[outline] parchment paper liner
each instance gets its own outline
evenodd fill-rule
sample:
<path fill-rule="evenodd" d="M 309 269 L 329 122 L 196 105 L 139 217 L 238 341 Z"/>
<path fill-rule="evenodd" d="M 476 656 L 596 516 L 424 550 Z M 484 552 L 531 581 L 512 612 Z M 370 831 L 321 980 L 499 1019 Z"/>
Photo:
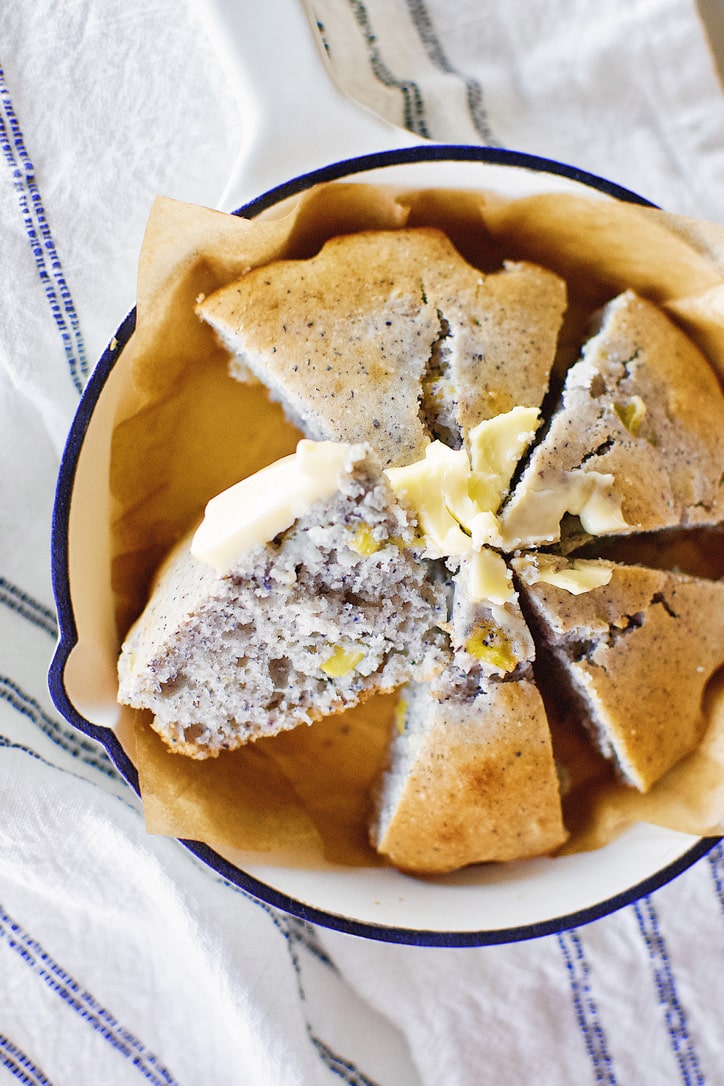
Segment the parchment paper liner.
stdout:
<path fill-rule="evenodd" d="M 144 604 L 155 567 L 174 542 L 197 521 L 209 496 L 292 450 L 300 436 L 258 385 L 240 385 L 226 375 L 226 355 L 194 313 L 194 301 L 253 267 L 280 257 L 312 256 L 328 237 L 355 230 L 429 224 L 443 228 L 469 262 L 491 271 L 505 259 L 535 260 L 564 276 L 569 286 L 569 312 L 562 335 L 562 363 L 574 360 L 591 312 L 628 286 L 666 307 L 724 375 L 724 228 L 618 202 L 557 193 L 509 200 L 495 193 L 410 192 L 334 182 L 278 205 L 269 216 L 250 221 L 159 197 L 153 206 L 140 257 L 136 330 L 118 365 L 131 366 L 132 388 L 120 405 L 112 440 L 110 485 L 115 511 L 112 528 L 112 577 L 119 641 Z M 265 852 L 311 866 L 327 861 L 356 865 L 380 862 L 366 842 L 370 787 L 383 763 L 394 699 L 381 696 L 350 712 L 200 763 L 168 752 L 143 713 L 135 714 L 135 754 L 149 832 L 203 841 L 211 846 Z M 643 797 L 616 782 L 609 769 L 565 722 L 554 724 L 554 742 L 569 784 L 563 806 L 571 833 L 566 852 L 601 847 L 632 822 L 646 821 L 701 836 L 715 832 L 724 814 L 724 683 L 709 691 L 705 711 L 710 722 L 704 744 Z"/>

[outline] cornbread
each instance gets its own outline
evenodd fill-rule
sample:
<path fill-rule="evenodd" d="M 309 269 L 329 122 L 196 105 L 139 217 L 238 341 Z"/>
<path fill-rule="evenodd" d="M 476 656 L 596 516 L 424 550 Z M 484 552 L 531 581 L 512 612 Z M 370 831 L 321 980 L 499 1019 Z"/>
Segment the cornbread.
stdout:
<path fill-rule="evenodd" d="M 191 536 L 181 542 L 160 571 L 147 607 L 125 639 L 119 662 L 119 697 L 126 704 L 152 710 L 155 728 L 172 750 L 200 759 L 347 708 L 373 692 L 394 689 L 410 679 L 430 679 L 447 661 L 447 639 L 438 626 L 447 618 L 446 586 L 431 573 L 414 546 L 414 522 L 398 503 L 371 453 L 363 446 L 351 446 L 335 495 L 311 506 L 289 529 L 243 553 L 225 574 L 191 554 Z"/>
<path fill-rule="evenodd" d="M 711 366 L 684 333 L 654 304 L 628 291 L 611 301 L 602 314 L 600 331 L 585 345 L 581 359 L 568 371 L 561 404 L 552 417 L 548 431 L 534 451 L 502 517 L 507 534 L 524 537 L 527 546 L 559 542 L 560 529 L 536 531 L 535 503 L 546 506 L 567 477 L 595 475 L 609 479 L 608 491 L 618 494 L 623 522 L 615 531 L 634 532 L 718 523 L 724 516 L 724 398 Z M 574 533 L 566 541 L 569 546 L 586 533 Z"/>
<path fill-rule="evenodd" d="M 644 792 L 701 741 L 704 725 L 702 705 L 705 686 L 724 661 L 724 582 L 703 580 L 673 572 L 619 565 L 601 560 L 579 561 L 579 569 L 610 573 L 608 582 L 578 594 L 536 579 L 536 559 L 513 558 L 522 594 L 547 645 L 561 663 L 581 706 L 582 717 L 601 752 L 613 761 L 624 781 Z M 570 564 L 562 557 L 553 561 L 564 572 Z"/>
<path fill-rule="evenodd" d="M 476 424 L 519 405 L 539 406 L 547 389 L 566 300 L 565 284 L 556 274 L 523 262 L 506 264 L 502 271 L 486 275 L 466 262 L 442 232 L 429 228 L 368 232 L 332 238 L 313 259 L 279 261 L 253 270 L 202 301 L 196 309 L 201 318 L 211 324 L 233 355 L 231 373 L 242 380 L 252 374 L 266 385 L 294 423 L 310 438 L 370 443 L 385 466 L 406 464 L 421 458 L 432 435 L 457 448 L 464 434 Z"/>
<path fill-rule="evenodd" d="M 393 734 L 388 765 L 376 798 L 376 813 L 370 830 L 374 845 L 397 867 L 414 873 L 441 874 L 478 861 L 504 861 L 551 852 L 565 841 L 558 784 L 545 711 L 538 691 L 531 681 L 493 682 L 468 697 L 445 696 L 431 684 L 406 690 L 403 729 Z"/>
<path fill-rule="evenodd" d="M 454 661 L 429 683 L 408 683 L 402 690 L 385 769 L 377 786 L 370 836 L 375 847 L 395 865 L 410 872 L 443 873 L 480 861 L 521 859 L 554 851 L 565 839 L 558 779 L 544 704 L 533 680 L 534 643 L 520 608 L 510 574 L 501 556 L 495 556 L 503 572 L 496 602 L 475 599 L 470 567 L 475 557 L 465 557 L 456 573 L 450 630 Z"/>
<path fill-rule="evenodd" d="M 271 474 L 240 490 L 255 509 L 255 537 L 243 508 L 229 539 L 257 538 L 254 547 L 228 562 L 226 545 L 193 551 L 185 541 L 163 569 L 145 612 L 127 638 L 120 665 L 122 699 L 153 711 L 156 728 L 172 748 L 197 759 L 340 711 L 377 692 L 400 691 L 386 765 L 376 787 L 370 837 L 381 856 L 410 873 L 440 874 L 471 863 L 524 858 L 554 852 L 566 839 L 551 737 L 556 708 L 540 670 L 554 657 L 562 702 L 576 697 L 581 723 L 630 788 L 644 792 L 701 741 L 703 691 L 722 659 L 721 583 L 570 554 L 595 535 L 602 554 L 610 538 L 717 524 L 722 520 L 721 480 L 724 468 L 724 398 L 708 361 L 660 307 L 628 290 L 605 305 L 576 361 L 562 374 L 580 312 L 557 343 L 566 305 L 566 283 L 536 263 L 502 261 L 497 271 L 483 272 L 463 259 L 440 230 L 418 226 L 337 236 L 307 259 L 272 259 L 196 301 L 196 313 L 230 352 L 230 376 L 263 384 L 311 445 L 336 443 L 350 450 L 348 468 L 336 491 L 308 508 L 294 482 L 285 483 L 285 509 L 275 508 Z M 548 388 L 553 372 L 562 392 Z"/>

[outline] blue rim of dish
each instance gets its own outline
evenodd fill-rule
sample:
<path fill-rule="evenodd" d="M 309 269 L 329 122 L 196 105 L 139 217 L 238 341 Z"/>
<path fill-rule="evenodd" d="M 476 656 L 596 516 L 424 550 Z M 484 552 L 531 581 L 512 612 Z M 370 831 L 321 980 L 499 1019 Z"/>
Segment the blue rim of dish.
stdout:
<path fill-rule="evenodd" d="M 183 839 L 180 843 L 201 861 L 232 884 L 273 907 L 308 922 L 356 936 L 378 941 L 423 946 L 464 947 L 504 944 L 543 937 L 596 921 L 647 895 L 674 879 L 712 849 L 723 838 L 703 837 L 671 863 L 625 891 L 579 911 L 535 923 L 500 929 L 443 932 L 436 930 L 406 928 L 355 920 L 307 905 L 279 891 L 230 863 L 212 848 L 202 843 Z M 48 682 L 53 703 L 64 718 L 86 736 L 99 742 L 128 784 L 140 795 L 138 772 L 111 728 L 92 724 L 81 715 L 72 702 L 65 687 L 64 671 L 78 637 L 69 584 L 69 515 L 77 465 L 90 419 L 106 382 L 134 330 L 137 315 L 135 309 L 128 314 L 90 375 L 72 424 L 61 461 L 52 518 L 51 547 L 51 575 L 59 623 L 59 640 L 49 669 Z M 252 219 L 268 208 L 319 183 L 404 163 L 464 161 L 507 166 L 560 176 L 622 201 L 652 207 L 657 206 L 630 190 L 581 169 L 538 156 L 510 150 L 469 145 L 423 144 L 414 147 L 378 152 L 342 160 L 298 176 L 263 193 L 232 214 Z"/>

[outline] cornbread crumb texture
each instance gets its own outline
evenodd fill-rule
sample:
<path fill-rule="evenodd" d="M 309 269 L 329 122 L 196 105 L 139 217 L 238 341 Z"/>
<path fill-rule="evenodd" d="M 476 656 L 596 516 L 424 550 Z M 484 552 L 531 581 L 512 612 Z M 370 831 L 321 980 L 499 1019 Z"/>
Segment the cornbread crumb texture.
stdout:
<path fill-rule="evenodd" d="M 703 728 L 702 701 L 707 682 L 724 662 L 724 582 L 706 581 L 671 572 L 591 560 L 590 565 L 610 568 L 611 582 L 578 596 L 546 583 L 526 583 L 526 567 L 520 559 L 512 561 L 521 574 L 521 589 L 547 644 L 563 665 L 582 706 L 585 720 L 602 753 L 614 761 L 624 781 L 645 792 L 661 775 L 700 743 Z M 557 559 L 563 568 L 567 560 Z"/>
<path fill-rule="evenodd" d="M 453 654 L 454 669 L 466 676 L 468 686 L 476 689 L 489 679 L 499 679 L 529 675 L 531 664 L 535 656 L 534 642 L 518 602 L 518 594 L 513 590 L 505 602 L 495 604 L 485 600 L 474 600 L 470 588 L 471 580 L 467 568 L 474 559 L 466 556 L 462 560 L 454 580 L 450 628 L 451 643 Z M 451 689 L 457 685 L 451 676 Z"/>
<path fill-rule="evenodd" d="M 433 687 L 419 685 L 404 692 L 408 703 L 404 729 L 393 736 L 387 770 L 381 783 L 371 835 L 376 848 L 397 867 L 415 873 L 442 874 L 476 861 L 502 861 L 540 855 L 557 849 L 565 839 L 557 779 L 547 721 L 540 695 L 531 682 L 493 682 L 473 698 L 440 697 Z"/>
<path fill-rule="evenodd" d="M 172 749 L 199 759 L 349 707 L 371 693 L 392 689 L 412 678 L 429 679 L 447 660 L 447 640 L 437 625 L 447 618 L 446 586 L 432 577 L 412 546 L 413 527 L 372 458 L 366 455 L 342 482 L 334 498 L 318 504 L 271 543 L 255 547 L 224 577 L 191 556 L 186 540 L 162 570 L 146 610 L 128 634 L 119 662 L 120 699 L 129 705 L 152 710 L 155 727 Z M 359 546 L 360 530 L 367 545 Z"/>
<path fill-rule="evenodd" d="M 469 427 L 520 404 L 539 406 L 546 391 L 566 302 L 565 284 L 558 276 L 533 264 L 509 263 L 501 272 L 487 275 L 465 262 L 442 232 L 430 228 L 373 231 L 333 238 L 312 259 L 279 261 L 253 270 L 203 301 L 196 312 L 214 327 L 235 358 L 230 369 L 239 378 L 251 371 L 284 406 L 289 417 L 311 438 L 369 442 L 386 465 L 401 465 L 421 458 L 431 434 L 456 445 Z"/>

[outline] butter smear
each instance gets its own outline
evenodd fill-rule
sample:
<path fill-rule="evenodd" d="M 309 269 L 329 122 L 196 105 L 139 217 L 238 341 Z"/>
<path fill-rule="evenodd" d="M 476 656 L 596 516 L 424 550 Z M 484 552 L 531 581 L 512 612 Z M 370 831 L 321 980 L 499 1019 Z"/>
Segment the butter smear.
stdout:
<path fill-rule="evenodd" d="M 552 473 L 525 489 L 501 512 L 516 467 L 533 440 L 540 421 L 536 408 L 518 407 L 482 422 L 468 432 L 466 448 L 453 449 L 439 441 L 430 442 L 421 461 L 384 471 L 394 493 L 415 512 L 426 559 L 468 556 L 469 586 L 472 598 L 503 605 L 514 597 L 512 579 L 501 553 L 557 540 L 564 514 L 578 515 L 585 531 L 594 536 L 626 528 L 619 499 L 613 491 L 614 476 L 580 470 Z M 317 502 L 331 498 L 340 487 L 340 477 L 352 470 L 355 447 L 345 442 L 300 440 L 295 451 L 212 498 L 191 543 L 191 553 L 223 575 L 245 554 L 289 528 Z M 556 569 L 542 562 L 524 567 L 527 575 L 574 592 L 587 591 L 601 583 L 593 572 L 576 565 Z M 367 557 L 380 546 L 363 524 L 350 542 L 352 549 Z M 357 666 L 332 656 L 326 666 Z"/>
<path fill-rule="evenodd" d="M 517 464 L 531 443 L 539 423 L 537 409 L 518 407 L 473 427 L 468 436 L 469 453 L 464 449 L 452 450 L 437 440 L 427 447 L 424 458 L 412 464 L 385 471 L 396 494 L 416 510 L 425 545 L 425 558 L 441 558 L 477 552 L 487 546 L 506 552 L 533 545 L 555 542 L 560 536 L 560 522 L 566 513 L 578 516 L 585 531 L 594 537 L 628 527 L 621 513 L 621 500 L 614 492 L 614 476 L 580 469 L 547 474 L 543 481 L 526 486 L 501 513 L 500 508 L 508 492 Z"/>
<path fill-rule="evenodd" d="M 557 541 L 560 534 L 560 522 L 566 513 L 578 516 L 584 531 L 593 536 L 620 531 L 628 526 L 622 515 L 620 497 L 614 493 L 614 475 L 574 469 L 569 471 L 547 472 L 541 483 L 528 485 L 506 509 L 502 518 L 501 535 L 505 549 L 512 550 L 521 545 L 538 545 Z"/>
<path fill-rule="evenodd" d="M 395 493 L 415 510 L 425 542 L 425 557 L 436 558 L 467 554 L 486 544 L 502 547 L 503 543 L 496 514 L 505 498 L 518 461 L 532 441 L 539 422 L 537 408 L 516 407 L 478 425 L 468 433 L 469 455 L 465 449 L 454 450 L 436 440 L 426 448 L 424 458 L 404 467 L 386 469 L 386 474 Z"/>
<path fill-rule="evenodd" d="M 316 442 L 304 439 L 298 443 L 296 452 L 277 461 L 217 495 L 208 502 L 203 519 L 192 540 L 191 553 L 198 559 L 212 566 L 221 574 L 227 573 L 241 557 L 256 546 L 271 541 L 278 534 L 287 529 L 316 502 L 329 498 L 339 489 L 339 475 L 349 472 L 352 446 L 346 443 Z"/>
<path fill-rule="evenodd" d="M 516 597 L 511 573 L 502 555 L 486 546 L 479 551 L 470 556 L 469 583 L 470 594 L 473 601 L 487 600 L 494 605 L 502 606 Z"/>
<path fill-rule="evenodd" d="M 611 579 L 613 570 L 594 561 L 578 560 L 567 561 L 553 556 L 540 554 L 523 556 L 513 561 L 514 568 L 525 583 L 532 585 L 540 583 L 557 587 L 575 595 L 585 593 L 609 583 Z"/>

